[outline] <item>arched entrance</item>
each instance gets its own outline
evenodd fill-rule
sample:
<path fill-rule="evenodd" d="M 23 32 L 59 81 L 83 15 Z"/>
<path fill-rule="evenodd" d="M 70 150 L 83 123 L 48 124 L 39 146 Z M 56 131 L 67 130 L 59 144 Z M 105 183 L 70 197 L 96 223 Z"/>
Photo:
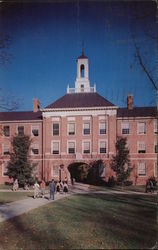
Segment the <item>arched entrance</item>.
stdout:
<path fill-rule="evenodd" d="M 80 182 L 86 182 L 90 167 L 87 163 L 81 162 L 74 162 L 76 163 L 71 163 L 68 167 L 69 172 L 70 172 L 71 181 L 72 183 L 75 178 L 75 181 Z"/>

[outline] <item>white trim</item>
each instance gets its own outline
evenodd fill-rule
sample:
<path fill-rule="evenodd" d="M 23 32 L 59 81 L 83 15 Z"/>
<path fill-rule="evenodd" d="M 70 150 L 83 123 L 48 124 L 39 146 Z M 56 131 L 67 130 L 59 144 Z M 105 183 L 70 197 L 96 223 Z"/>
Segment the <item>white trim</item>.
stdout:
<path fill-rule="evenodd" d="M 85 136 L 90 136 L 91 134 L 91 121 L 84 121 L 82 124 L 82 135 Z M 88 134 L 84 134 L 84 124 L 90 124 L 90 133 Z"/>
<path fill-rule="evenodd" d="M 11 128 L 10 124 L 4 124 L 3 126 L 2 124 L 2 129 L 3 133 L 2 131 L 2 137 L 4 138 L 8 138 L 8 140 L 11 136 Z M 9 127 L 9 136 L 5 136 L 4 131 L 4 127 Z"/>
<path fill-rule="evenodd" d="M 52 140 L 51 143 L 51 151 L 50 155 L 54 155 L 52 156 L 56 155 L 60 155 L 60 140 Z M 59 143 L 59 154 L 53 154 L 53 143 Z"/>
<path fill-rule="evenodd" d="M 1 172 L 1 176 L 3 177 L 7 177 L 8 179 L 8 176 L 6 175 L 4 175 L 5 170 L 4 172 L 4 170 L 7 166 L 8 161 L 4 163 L 2 163 L 1 167 L 2 165 Z M 5 167 L 5 165 L 6 165 L 6 166 Z"/>
<path fill-rule="evenodd" d="M 5 146 L 9 149 L 9 152 L 11 152 L 11 146 L 10 142 L 4 143 L 6 142 L 2 143 L 2 155 L 6 157 L 10 156 L 8 155 L 10 154 L 4 154 L 4 150 Z M 6 152 L 6 151 L 5 150 L 5 152 Z"/>
<path fill-rule="evenodd" d="M 140 122 L 139 120 L 137 123 L 137 135 L 146 135 L 147 134 L 146 127 L 146 122 L 142 121 Z M 145 132 L 143 133 L 139 133 L 139 125 L 140 123 L 144 123 L 145 125 Z"/>
<path fill-rule="evenodd" d="M 105 136 L 107 133 L 107 124 L 108 124 L 107 120 L 101 120 L 103 121 L 99 121 L 99 128 L 98 135 L 101 136 Z M 103 123 L 105 124 L 105 128 L 106 132 L 105 134 L 101 134 L 100 131 L 100 124 L 104 124 Z"/>
<path fill-rule="evenodd" d="M 67 140 L 67 155 L 72 155 L 76 154 L 76 140 Z M 71 142 L 75 144 L 75 152 L 73 153 L 69 153 L 69 149 L 68 144 L 71 143 Z"/>
<path fill-rule="evenodd" d="M 39 137 L 39 125 L 32 125 L 31 123 L 31 137 Z M 34 136 L 33 132 L 32 134 L 33 127 L 38 130 L 38 136 Z"/>
<path fill-rule="evenodd" d="M 130 131 L 130 122 L 128 121 L 122 121 L 121 124 L 121 133 L 123 136 L 126 135 L 124 136 L 129 135 L 131 134 Z M 124 123 L 128 124 L 129 133 L 125 134 L 123 134 L 123 129 L 125 129 L 123 126 L 123 124 L 126 124 Z"/>
<path fill-rule="evenodd" d="M 147 171 L 146 162 L 144 161 L 142 162 L 138 162 L 137 165 L 137 171 L 138 177 L 146 177 L 147 175 Z M 139 175 L 139 168 L 140 164 L 144 164 L 145 166 L 145 175 Z"/>
<path fill-rule="evenodd" d="M 75 122 L 76 121 L 76 117 L 67 117 L 67 121 L 70 122 Z"/>
<path fill-rule="evenodd" d="M 57 137 L 60 136 L 60 122 L 56 121 L 53 121 L 52 124 L 52 133 L 51 133 L 53 137 Z M 58 135 L 54 135 L 53 132 L 53 124 L 59 124 L 59 134 Z"/>
<path fill-rule="evenodd" d="M 71 121 L 67 123 L 67 136 L 75 136 L 76 134 L 76 123 L 72 121 Z M 69 134 L 69 124 L 74 124 L 75 125 L 75 129 L 74 134 Z"/>
<path fill-rule="evenodd" d="M 91 120 L 91 116 L 83 116 L 82 119 L 84 121 L 90 121 Z"/>
<path fill-rule="evenodd" d="M 52 122 L 59 122 L 60 121 L 60 117 L 53 117 L 52 120 Z"/>
<path fill-rule="evenodd" d="M 99 139 L 98 142 L 98 154 L 102 154 L 100 155 L 104 154 L 108 154 L 108 140 L 106 139 Z M 105 142 L 106 144 L 106 153 L 100 153 L 100 142 Z"/>
<path fill-rule="evenodd" d="M 82 153 L 83 155 L 87 155 L 91 154 L 91 140 L 89 138 L 88 140 L 84 139 L 83 141 L 82 139 Z M 90 144 L 90 153 L 84 153 L 84 144 L 85 142 L 89 142 Z"/>

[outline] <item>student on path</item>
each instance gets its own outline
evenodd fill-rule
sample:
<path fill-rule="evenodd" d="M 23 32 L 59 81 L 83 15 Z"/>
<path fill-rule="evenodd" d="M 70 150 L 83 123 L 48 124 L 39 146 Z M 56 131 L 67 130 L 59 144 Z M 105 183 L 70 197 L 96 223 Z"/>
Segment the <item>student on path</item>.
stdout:
<path fill-rule="evenodd" d="M 13 191 L 17 191 L 19 187 L 18 180 L 16 178 L 13 184 Z"/>
<path fill-rule="evenodd" d="M 59 194 L 60 190 L 60 186 L 59 182 L 57 182 L 56 186 L 56 190 Z"/>
<path fill-rule="evenodd" d="M 56 188 L 55 183 L 53 178 L 49 185 L 50 193 L 50 200 L 53 199 L 54 201 L 54 195 Z"/>
<path fill-rule="evenodd" d="M 36 199 L 39 195 L 40 187 L 38 183 L 36 182 L 38 181 L 36 181 L 33 187 L 34 187 L 34 199 Z"/>
<path fill-rule="evenodd" d="M 64 182 L 63 189 L 64 193 L 67 193 L 68 191 L 68 187 L 67 182 Z"/>

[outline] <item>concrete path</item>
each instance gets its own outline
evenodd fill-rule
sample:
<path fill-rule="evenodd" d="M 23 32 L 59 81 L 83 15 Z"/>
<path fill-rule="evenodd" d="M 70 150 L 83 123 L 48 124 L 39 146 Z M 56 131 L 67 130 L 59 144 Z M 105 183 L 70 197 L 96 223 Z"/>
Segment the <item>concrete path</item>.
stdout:
<path fill-rule="evenodd" d="M 69 193 L 65 194 L 63 193 L 59 193 L 55 194 L 55 200 L 49 200 L 49 194 L 46 195 L 45 198 L 38 198 L 34 199 L 32 198 L 28 198 L 21 200 L 13 202 L 0 205 L 0 222 L 2 222 L 9 219 L 22 214 L 30 211 L 41 206 L 54 202 L 65 197 L 67 197 L 74 194 L 84 194 L 88 193 L 97 194 L 97 193 L 104 194 L 128 194 L 147 195 L 151 195 L 139 192 L 127 191 L 126 192 L 114 190 L 98 191 L 91 189 L 89 189 L 89 185 L 77 183 L 74 186 L 69 188 Z M 8 190 L 0 190 L 0 192 L 8 192 Z"/>

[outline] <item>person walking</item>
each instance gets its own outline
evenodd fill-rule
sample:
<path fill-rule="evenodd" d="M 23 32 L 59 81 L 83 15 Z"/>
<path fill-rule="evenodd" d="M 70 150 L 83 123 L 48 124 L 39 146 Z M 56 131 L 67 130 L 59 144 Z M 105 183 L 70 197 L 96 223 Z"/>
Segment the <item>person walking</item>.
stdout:
<path fill-rule="evenodd" d="M 53 178 L 49 185 L 50 193 L 50 200 L 53 199 L 54 201 L 54 195 L 56 188 L 55 183 Z"/>
<path fill-rule="evenodd" d="M 36 182 L 38 181 L 36 181 L 33 187 L 34 187 L 34 199 L 36 199 L 38 197 L 40 188 L 39 184 Z"/>
<path fill-rule="evenodd" d="M 68 192 L 68 187 L 67 182 L 64 182 L 63 188 L 63 192 L 66 193 Z"/>

